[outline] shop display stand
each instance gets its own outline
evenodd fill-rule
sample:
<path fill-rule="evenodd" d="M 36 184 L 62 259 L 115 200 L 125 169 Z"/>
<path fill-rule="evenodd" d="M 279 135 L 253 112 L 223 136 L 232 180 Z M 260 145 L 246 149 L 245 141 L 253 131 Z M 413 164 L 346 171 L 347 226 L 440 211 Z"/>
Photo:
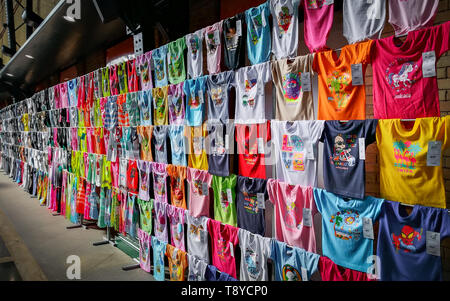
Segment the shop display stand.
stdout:
<path fill-rule="evenodd" d="M 119 234 L 120 239 L 130 247 L 136 251 L 139 252 L 139 246 L 135 246 L 137 245 L 134 243 L 125 236 L 121 234 Z M 136 263 L 128 265 L 122 267 L 122 270 L 127 271 L 136 269 L 140 268 L 140 263 L 138 258 L 132 258 L 132 260 L 136 262 Z M 114 245 L 117 247 L 117 244 Z"/>
<path fill-rule="evenodd" d="M 106 231 L 106 237 L 104 236 L 102 241 L 96 242 L 93 243 L 93 246 L 99 246 L 109 244 L 115 244 L 114 240 L 111 239 L 111 231 L 109 226 L 107 226 Z"/>
<path fill-rule="evenodd" d="M 92 222 L 90 223 L 83 223 L 84 220 L 83 215 L 80 215 L 79 219 L 79 223 L 72 226 L 68 226 L 65 228 L 69 230 L 72 229 L 83 228 L 87 230 L 89 229 L 89 226 L 92 226 L 96 224 Z"/>

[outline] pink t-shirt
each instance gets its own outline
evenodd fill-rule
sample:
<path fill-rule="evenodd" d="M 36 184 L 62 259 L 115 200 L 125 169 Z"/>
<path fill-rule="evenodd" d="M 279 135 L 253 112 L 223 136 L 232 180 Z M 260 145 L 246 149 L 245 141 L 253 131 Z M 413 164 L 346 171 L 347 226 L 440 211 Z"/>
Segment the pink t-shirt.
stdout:
<path fill-rule="evenodd" d="M 236 276 L 235 247 L 239 243 L 238 232 L 238 228 L 229 225 L 223 224 L 220 222 L 215 220 L 209 219 L 208 224 L 208 230 L 211 237 L 212 257 L 212 265 L 216 267 L 219 271 L 224 272 L 230 275 L 234 278 L 238 278 Z"/>
<path fill-rule="evenodd" d="M 111 178 L 112 186 L 118 188 L 119 186 L 119 159 L 117 158 L 115 162 L 111 161 Z"/>
<path fill-rule="evenodd" d="M 337 265 L 330 259 L 322 256 L 319 260 L 319 270 L 321 275 L 322 281 L 370 281 L 375 280 L 368 277 L 368 274 L 362 272 L 349 269 L 341 267 Z"/>
<path fill-rule="evenodd" d="M 158 202 L 168 203 L 167 192 L 167 183 L 166 179 L 167 177 L 166 164 L 162 163 L 152 162 L 153 181 L 154 187 L 153 185 L 154 195 L 154 200 Z"/>
<path fill-rule="evenodd" d="M 312 253 L 316 253 L 316 243 L 313 218 L 318 211 L 315 204 L 312 187 L 303 187 L 299 185 L 292 185 L 273 179 L 269 179 L 267 183 L 267 189 L 270 201 L 274 204 L 275 208 L 276 220 L 275 236 L 277 240 L 287 243 L 289 245 L 302 248 Z M 303 216 L 305 208 L 309 209 L 311 213 L 310 218 L 311 222 L 311 226 L 305 226 Z"/>
<path fill-rule="evenodd" d="M 205 39 L 207 54 L 207 69 L 210 74 L 215 74 L 221 72 L 222 43 L 222 26 L 223 20 L 205 28 Z"/>
<path fill-rule="evenodd" d="M 87 133 L 87 140 L 86 138 L 87 143 L 87 147 L 88 153 L 95 153 L 94 147 L 94 143 L 93 142 L 95 138 L 94 135 L 94 129 L 92 128 L 88 128 L 86 129 Z"/>
<path fill-rule="evenodd" d="M 434 19 L 438 8 L 439 0 L 409 0 L 407 1 L 388 1 L 389 5 L 389 22 L 395 30 L 395 36 L 401 36 L 406 34 L 409 32 L 433 25 Z"/>
<path fill-rule="evenodd" d="M 327 5 L 325 0 L 318 0 L 316 1 L 302 1 L 303 5 L 304 13 L 304 41 L 310 52 L 314 52 L 323 50 L 328 48 L 326 44 L 333 22 L 334 12 L 334 4 Z"/>
<path fill-rule="evenodd" d="M 372 58 L 373 74 L 373 91 L 374 97 L 373 102 L 375 119 L 412 119 L 424 117 L 440 117 L 440 111 L 437 76 L 424 78 L 422 72 L 423 52 L 435 51 L 436 60 L 449 49 L 450 20 L 443 24 L 409 33 L 404 43 L 399 47 L 395 45 L 393 36 L 375 41 Z"/>
<path fill-rule="evenodd" d="M 168 204 L 167 207 L 167 213 L 169 220 L 170 224 L 171 238 L 171 245 L 186 252 L 185 245 L 184 233 L 185 213 L 185 209 L 173 206 Z"/>
<path fill-rule="evenodd" d="M 194 169 L 187 167 L 187 179 L 189 187 L 189 214 L 194 217 L 206 216 L 209 217 L 210 207 L 210 189 L 212 177 L 207 171 Z"/>

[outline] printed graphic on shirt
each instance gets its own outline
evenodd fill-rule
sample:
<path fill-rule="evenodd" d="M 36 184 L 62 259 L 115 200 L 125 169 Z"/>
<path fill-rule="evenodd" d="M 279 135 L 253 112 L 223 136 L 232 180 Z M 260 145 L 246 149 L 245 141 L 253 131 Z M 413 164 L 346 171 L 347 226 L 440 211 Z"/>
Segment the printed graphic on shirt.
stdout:
<path fill-rule="evenodd" d="M 232 51 L 236 50 L 238 46 L 239 36 L 236 35 L 236 29 L 235 27 L 231 27 L 229 28 L 228 28 L 225 34 L 226 40 L 226 46 L 228 51 Z"/>
<path fill-rule="evenodd" d="M 170 75 L 172 78 L 176 77 L 180 77 L 182 73 L 182 68 L 181 63 L 180 56 L 181 55 L 177 54 L 174 56 L 171 55 L 171 62 L 169 65 L 169 71 Z"/>
<path fill-rule="evenodd" d="M 172 261 L 171 274 L 170 279 L 175 280 L 182 280 L 182 275 L 183 271 L 181 267 L 181 261 L 178 259 L 177 258 L 173 258 Z M 176 254 L 175 251 L 174 253 Z"/>
<path fill-rule="evenodd" d="M 385 78 L 395 95 L 394 98 L 398 99 L 409 98 L 411 97 L 411 88 L 414 83 L 419 79 L 419 68 L 417 63 L 412 61 L 406 61 L 406 59 L 397 59 L 389 64 L 386 70 Z"/>
<path fill-rule="evenodd" d="M 142 83 L 145 85 L 149 84 L 150 80 L 149 69 L 148 61 L 146 59 L 143 65 L 141 65 L 141 73 Z"/>
<path fill-rule="evenodd" d="M 283 75 L 283 87 L 282 85 L 284 98 L 287 103 L 298 103 L 301 90 L 301 72 L 296 72 L 298 73 L 290 73 Z"/>
<path fill-rule="evenodd" d="M 197 155 L 201 155 L 203 150 L 203 137 L 195 137 L 193 138 L 193 142 L 194 154 Z"/>
<path fill-rule="evenodd" d="M 193 60 L 195 60 L 197 59 L 197 55 L 199 48 L 199 39 L 196 35 L 192 35 L 189 40 L 189 41 L 191 48 L 192 56 Z"/>
<path fill-rule="evenodd" d="M 252 17 L 251 20 L 253 26 L 249 26 L 249 30 L 252 41 L 255 46 L 259 41 L 261 37 L 263 25 L 262 20 L 262 15 L 260 14 Z"/>
<path fill-rule="evenodd" d="M 307 8 L 310 9 L 317 9 L 321 8 L 326 1 L 327 0 L 308 0 L 306 1 L 307 5 Z"/>
<path fill-rule="evenodd" d="M 350 99 L 350 95 L 347 91 L 347 87 L 350 85 L 351 77 L 347 72 L 342 73 L 338 71 L 334 71 L 330 74 L 328 74 L 327 81 L 327 85 L 330 92 L 332 96 L 328 96 L 328 102 L 335 103 L 337 108 L 336 111 L 340 111 L 347 106 Z"/>
<path fill-rule="evenodd" d="M 247 213 L 253 214 L 257 214 L 259 210 L 258 211 L 257 202 L 257 196 L 256 194 L 252 194 L 245 192 L 243 192 L 244 200 L 244 208 Z"/>
<path fill-rule="evenodd" d="M 193 96 L 195 97 L 190 96 L 189 99 L 188 103 L 191 108 L 195 109 L 199 107 L 201 103 L 200 100 L 200 98 L 198 94 L 197 94 L 195 95 Z"/>
<path fill-rule="evenodd" d="M 160 253 L 156 262 L 155 263 L 155 269 L 157 274 L 164 273 L 164 252 L 160 252 Z"/>
<path fill-rule="evenodd" d="M 172 232 L 171 232 L 173 236 L 173 240 L 177 242 L 179 242 L 181 241 L 183 237 L 182 236 L 182 230 L 183 232 L 182 224 L 177 221 L 176 221 L 171 225 L 172 227 Z"/>
<path fill-rule="evenodd" d="M 287 264 L 283 266 L 282 273 L 283 281 L 302 281 L 302 279 L 300 273 L 292 266 L 288 264 Z"/>
<path fill-rule="evenodd" d="M 178 120 L 179 117 L 181 117 L 182 111 L 182 97 L 172 97 L 171 100 L 173 108 L 173 112 Z"/>
<path fill-rule="evenodd" d="M 245 82 L 245 93 L 244 93 L 242 101 L 243 101 L 243 106 L 246 107 L 254 108 L 255 106 L 255 100 L 257 92 L 257 80 L 256 78 L 254 79 L 246 79 Z"/>
<path fill-rule="evenodd" d="M 251 139 L 247 138 L 245 140 L 245 152 L 243 155 L 243 157 L 245 161 L 248 165 L 254 165 L 256 162 L 258 157 L 257 150 L 257 145 L 255 142 L 250 149 L 250 140 Z"/>
<path fill-rule="evenodd" d="M 215 105 L 215 106 L 219 106 L 223 104 L 223 89 L 221 86 L 217 86 L 219 87 L 213 88 L 211 90 L 211 97 Z"/>
<path fill-rule="evenodd" d="M 296 208 L 295 199 L 293 200 L 287 200 L 286 209 L 284 217 L 285 224 L 288 229 L 300 229 L 301 227 L 301 221 L 297 223 L 296 212 Z"/>
<path fill-rule="evenodd" d="M 244 257 L 246 269 L 247 269 L 248 274 L 252 280 L 257 280 L 260 273 L 260 260 L 258 254 L 251 249 L 250 248 L 246 248 Z"/>
<path fill-rule="evenodd" d="M 155 174 L 156 183 L 155 184 L 155 191 L 159 197 L 163 198 L 164 197 L 166 193 L 165 188 L 166 185 L 165 181 L 165 177 L 160 175 Z"/>
<path fill-rule="evenodd" d="M 171 184 L 173 191 L 173 197 L 172 195 L 173 201 L 175 206 L 181 206 L 183 199 L 182 180 L 181 178 L 177 177 L 172 177 L 171 180 Z"/>
<path fill-rule="evenodd" d="M 214 140 L 214 146 L 212 149 L 212 154 L 215 155 L 224 155 L 226 152 L 224 141 L 225 140 L 221 137 L 215 137 Z"/>
<path fill-rule="evenodd" d="M 286 6 L 282 6 L 280 11 L 277 20 L 280 31 L 279 39 L 280 38 L 281 38 L 283 34 L 285 34 L 288 30 L 292 21 L 293 13 L 288 10 L 290 9 Z"/>
<path fill-rule="evenodd" d="M 165 116 L 166 108 L 164 102 L 164 96 L 161 97 L 157 95 L 155 100 L 156 104 L 156 116 L 157 120 L 164 120 Z"/>
<path fill-rule="evenodd" d="M 305 171 L 304 162 L 305 155 L 304 148 L 304 143 L 300 137 L 296 135 L 283 135 L 282 139 L 282 143 L 281 153 L 283 162 L 286 169 L 290 171 Z"/>
<path fill-rule="evenodd" d="M 155 59 L 155 73 L 158 81 L 160 81 L 164 80 L 165 76 L 164 65 L 164 60 Z"/>
<path fill-rule="evenodd" d="M 190 227 L 190 234 L 192 239 L 198 242 L 202 241 L 201 240 L 201 237 L 204 230 L 205 230 L 203 226 L 204 225 L 195 226 L 197 225 L 191 224 Z"/>
<path fill-rule="evenodd" d="M 159 233 L 163 233 L 166 226 L 166 219 L 164 214 L 161 215 L 160 216 L 158 212 L 158 222 L 156 224 L 156 231 Z"/>
<path fill-rule="evenodd" d="M 226 261 L 226 256 L 225 258 L 227 251 L 226 253 L 227 243 L 221 236 L 217 241 L 218 244 L 217 253 L 218 256 L 221 261 Z"/>
<path fill-rule="evenodd" d="M 414 143 L 414 144 L 409 141 L 403 141 L 399 140 L 399 141 L 394 142 L 393 146 L 394 150 L 394 155 L 395 161 L 394 166 L 398 168 L 397 171 L 407 173 L 412 173 L 416 169 L 416 165 L 417 161 L 416 156 L 421 152 L 422 148 L 417 144 L 419 143 Z"/>
<path fill-rule="evenodd" d="M 203 191 L 203 182 L 200 180 L 193 180 L 193 192 L 198 195 L 206 195 L 207 192 L 205 191 Z"/>
<path fill-rule="evenodd" d="M 345 240 L 349 240 L 353 239 L 355 240 L 359 240 L 361 233 L 359 229 L 358 229 L 361 224 L 361 219 L 358 212 L 353 210 L 344 210 L 346 211 L 337 212 L 335 215 L 331 216 L 330 223 L 334 223 L 334 233 L 336 237 Z"/>
<path fill-rule="evenodd" d="M 221 206 L 223 210 L 227 210 L 229 207 L 232 200 L 228 200 L 228 196 L 227 191 L 223 191 L 223 189 L 220 193 L 220 200 Z"/>
<path fill-rule="evenodd" d="M 334 143 L 334 147 L 333 156 L 330 158 L 332 162 L 337 169 L 342 169 L 346 170 L 350 167 L 355 166 L 355 157 L 351 155 L 352 149 L 356 147 L 357 135 L 353 134 L 354 135 L 343 135 L 339 134 L 339 135 L 335 137 Z"/>
<path fill-rule="evenodd" d="M 207 39 L 206 37 L 207 47 L 208 45 L 207 49 L 208 53 L 213 54 L 216 50 L 216 48 L 220 45 L 216 45 L 215 42 L 215 31 L 214 31 L 207 33 Z"/>
<path fill-rule="evenodd" d="M 400 249 L 407 253 L 414 253 L 416 250 L 416 246 L 414 246 L 414 240 L 420 241 L 422 237 L 423 229 L 424 228 L 421 228 L 420 233 L 411 227 L 407 225 L 405 225 L 402 229 L 400 234 L 398 235 L 391 233 L 392 237 L 392 242 L 395 246 L 397 253 Z"/>

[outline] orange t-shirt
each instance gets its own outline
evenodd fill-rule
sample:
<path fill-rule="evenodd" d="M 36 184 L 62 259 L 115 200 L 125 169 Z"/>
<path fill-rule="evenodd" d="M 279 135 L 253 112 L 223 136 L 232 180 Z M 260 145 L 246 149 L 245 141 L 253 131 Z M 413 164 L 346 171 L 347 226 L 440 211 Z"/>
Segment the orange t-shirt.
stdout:
<path fill-rule="evenodd" d="M 364 80 L 367 64 L 370 63 L 370 56 L 373 40 L 364 42 L 343 46 L 339 58 L 334 50 L 320 52 L 316 54 L 313 63 L 313 70 L 318 73 L 319 106 L 318 115 L 318 120 L 362 120 L 366 119 L 366 100 L 365 85 L 352 86 L 352 71 L 351 66 L 354 64 L 361 64 L 362 68 L 363 82 Z"/>
<path fill-rule="evenodd" d="M 151 144 L 153 133 L 153 126 L 138 126 L 137 128 L 137 132 L 139 136 L 140 148 L 140 156 L 141 160 L 151 162 L 153 162 Z"/>
<path fill-rule="evenodd" d="M 166 255 L 168 259 L 169 272 L 170 276 L 170 281 L 186 281 L 186 271 L 188 267 L 187 253 L 181 250 L 177 249 L 173 246 L 169 244 L 167 244 L 165 256 Z"/>
<path fill-rule="evenodd" d="M 167 168 L 168 175 L 170 176 L 171 190 L 171 201 L 172 205 L 180 208 L 187 209 L 185 197 L 185 184 L 184 182 L 186 178 L 186 166 L 178 166 L 170 164 Z"/>

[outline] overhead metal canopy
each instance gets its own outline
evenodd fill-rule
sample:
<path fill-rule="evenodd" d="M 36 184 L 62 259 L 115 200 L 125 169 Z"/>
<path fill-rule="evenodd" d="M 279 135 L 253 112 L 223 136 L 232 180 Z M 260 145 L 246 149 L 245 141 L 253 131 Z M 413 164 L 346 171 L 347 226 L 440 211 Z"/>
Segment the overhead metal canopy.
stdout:
<path fill-rule="evenodd" d="M 28 95 L 33 92 L 36 85 L 59 71 L 63 70 L 77 62 L 79 58 L 83 57 L 99 49 L 103 49 L 126 37 L 126 26 L 120 17 L 106 24 L 103 24 L 92 0 L 80 0 L 81 18 L 72 22 L 68 21 L 63 17 L 67 15 L 68 8 L 73 4 L 68 4 L 66 0 L 61 0 L 37 29 L 0 72 L 0 96 L 5 96 L 5 89 L 10 94 Z M 34 57 L 31 60 L 28 56 Z"/>

